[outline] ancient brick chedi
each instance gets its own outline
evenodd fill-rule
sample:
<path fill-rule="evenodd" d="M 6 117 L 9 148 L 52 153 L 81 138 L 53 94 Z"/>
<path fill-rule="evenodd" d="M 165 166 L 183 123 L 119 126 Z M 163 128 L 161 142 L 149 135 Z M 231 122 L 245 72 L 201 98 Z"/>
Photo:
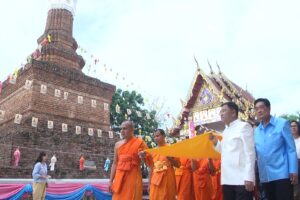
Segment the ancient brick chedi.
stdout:
<path fill-rule="evenodd" d="M 39 49 L 33 54 L 31 60 L 18 74 L 15 85 L 6 80 L 3 84 L 3 88 L 0 98 L 0 178 L 6 177 L 17 178 L 30 178 L 34 161 L 42 150 L 48 154 L 49 160 L 55 152 L 57 159 L 54 178 L 96 178 L 108 176 L 103 170 L 104 160 L 112 155 L 114 143 L 117 137 L 111 138 L 109 134 L 110 129 L 109 106 L 116 87 L 103 82 L 97 79 L 87 76 L 81 71 L 85 64 L 83 58 L 75 52 L 78 46 L 73 36 L 73 18 L 76 1 L 52 1 L 49 9 L 45 32 L 38 40 Z M 82 153 L 86 160 L 95 162 L 97 169 L 79 171 L 79 158 Z M 21 156 L 18 168 L 14 166 L 14 151 L 19 145 Z M 20 115 L 21 121 L 16 120 L 16 114 Z"/>

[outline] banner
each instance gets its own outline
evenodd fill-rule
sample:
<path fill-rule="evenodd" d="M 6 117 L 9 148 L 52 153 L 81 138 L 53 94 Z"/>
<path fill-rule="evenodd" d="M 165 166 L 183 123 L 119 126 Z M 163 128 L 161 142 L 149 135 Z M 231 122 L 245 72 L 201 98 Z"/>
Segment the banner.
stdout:
<path fill-rule="evenodd" d="M 81 134 L 81 126 L 76 126 L 75 130 L 76 128 L 75 132 L 77 135 Z"/>
<path fill-rule="evenodd" d="M 53 129 L 54 123 L 53 125 L 53 121 L 48 121 L 47 125 L 48 127 L 48 129 Z"/>
<path fill-rule="evenodd" d="M 97 105 L 96 100 L 92 99 L 91 102 L 91 107 L 96 108 Z"/>
<path fill-rule="evenodd" d="M 209 158 L 220 159 L 220 155 L 221 154 L 216 151 L 215 151 L 213 143 L 210 141 L 209 136 L 212 133 L 205 133 L 203 134 L 195 137 L 191 139 L 189 139 L 167 146 L 151 149 L 147 149 L 146 152 L 153 154 L 155 154 L 174 157 L 183 158 L 197 159 L 198 158 Z"/>
<path fill-rule="evenodd" d="M 88 128 L 88 134 L 89 136 L 93 136 L 94 134 L 93 128 Z"/>
<path fill-rule="evenodd" d="M 15 116 L 14 123 L 19 124 L 20 124 L 22 119 L 22 115 L 20 114 L 16 114 Z"/>
<path fill-rule="evenodd" d="M 64 92 L 64 100 L 67 100 L 68 98 L 69 93 L 68 92 Z"/>

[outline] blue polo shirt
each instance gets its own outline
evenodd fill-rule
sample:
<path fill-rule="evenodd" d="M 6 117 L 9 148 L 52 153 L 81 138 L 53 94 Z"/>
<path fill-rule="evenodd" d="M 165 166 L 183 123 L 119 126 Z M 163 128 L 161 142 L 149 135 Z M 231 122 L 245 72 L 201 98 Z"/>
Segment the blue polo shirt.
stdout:
<path fill-rule="evenodd" d="M 291 133 L 290 129 L 290 125 L 288 121 L 284 119 L 271 116 L 270 122 L 264 127 L 262 123 L 256 128 L 254 133 L 255 147 L 257 156 L 257 160 L 259 172 L 260 182 L 264 183 L 277 180 L 289 178 L 289 174 L 294 173 L 298 173 L 298 166 L 296 150 L 294 140 Z"/>

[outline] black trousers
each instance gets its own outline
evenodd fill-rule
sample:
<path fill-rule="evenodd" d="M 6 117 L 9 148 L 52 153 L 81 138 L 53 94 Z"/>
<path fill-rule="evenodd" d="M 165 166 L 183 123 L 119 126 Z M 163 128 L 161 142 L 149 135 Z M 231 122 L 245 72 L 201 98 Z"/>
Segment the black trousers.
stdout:
<path fill-rule="evenodd" d="M 223 192 L 223 196 L 224 200 L 253 200 L 253 196 L 252 192 L 250 192 L 246 190 L 244 185 L 222 185 Z"/>
<path fill-rule="evenodd" d="M 272 181 L 267 183 L 263 183 L 263 186 L 266 192 L 267 198 L 269 200 L 293 200 L 293 185 L 292 185 L 290 180 L 288 179 L 282 179 L 280 180 Z"/>

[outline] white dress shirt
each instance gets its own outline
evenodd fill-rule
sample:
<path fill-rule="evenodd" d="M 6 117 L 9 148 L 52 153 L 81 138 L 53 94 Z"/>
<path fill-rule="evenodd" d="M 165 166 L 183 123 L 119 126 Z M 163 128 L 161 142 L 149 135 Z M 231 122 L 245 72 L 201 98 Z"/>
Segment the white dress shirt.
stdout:
<path fill-rule="evenodd" d="M 297 158 L 300 159 L 300 137 L 299 137 L 295 139 L 294 138 L 296 148 Z M 298 167 L 300 167 L 299 165 Z"/>
<path fill-rule="evenodd" d="M 221 153 L 221 185 L 245 185 L 245 181 L 250 181 L 255 183 L 255 152 L 253 131 L 252 127 L 247 123 L 237 119 L 229 124 L 225 129 L 223 133 L 223 137 L 222 141 L 216 144 L 215 149 Z"/>

